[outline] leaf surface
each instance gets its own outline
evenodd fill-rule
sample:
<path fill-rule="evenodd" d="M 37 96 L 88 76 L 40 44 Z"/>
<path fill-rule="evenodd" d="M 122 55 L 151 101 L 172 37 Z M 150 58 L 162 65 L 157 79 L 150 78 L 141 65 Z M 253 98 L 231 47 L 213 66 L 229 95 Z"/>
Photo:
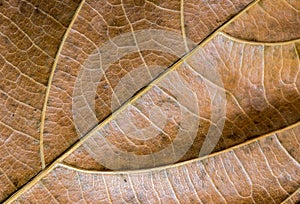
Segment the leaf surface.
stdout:
<path fill-rule="evenodd" d="M 300 67 L 299 14 L 300 2 L 291 0 L 229 1 L 175 1 L 88 0 L 80 2 L 7 1 L 0 6 L 2 21 L 0 44 L 5 51 L 1 52 L 3 83 L 1 90 L 3 103 L 1 120 L 3 143 L 1 165 L 0 200 L 17 203 L 98 203 L 236 203 L 297 203 L 299 199 L 300 175 L 299 121 L 300 117 L 299 71 Z"/>
<path fill-rule="evenodd" d="M 139 172 L 105 173 L 89 171 L 85 171 L 71 168 L 69 166 L 59 165 L 54 169 L 44 178 L 26 192 L 19 197 L 16 203 L 24 203 L 26 200 L 43 202 L 76 203 L 84 202 L 91 203 L 99 201 L 106 203 L 120 203 L 124 202 L 133 203 L 155 203 L 159 202 L 166 203 L 235 203 L 243 202 L 248 203 L 279 203 L 295 191 L 299 186 L 300 177 L 299 170 L 299 160 L 295 160 L 287 149 L 296 146 L 283 146 L 284 135 L 296 136 L 299 141 L 299 124 L 293 126 L 294 127 L 270 134 L 266 135 L 261 138 L 210 156 L 201 160 L 197 159 L 190 162 L 168 167 Z M 299 154 L 299 148 L 297 148 L 295 154 Z M 295 203 L 292 197 L 289 202 Z"/>
<path fill-rule="evenodd" d="M 2 201 L 42 170 L 42 163 L 40 155 L 40 133 L 39 131 L 46 92 L 51 69 L 54 63 L 57 50 L 79 2 L 73 1 L 21 1 L 11 0 L 9 1 L 0 1 L 0 65 L 1 69 L 0 92 L 0 126 L 1 131 L 0 138 L 0 151 L 1 155 L 0 162 L 0 201 Z"/>

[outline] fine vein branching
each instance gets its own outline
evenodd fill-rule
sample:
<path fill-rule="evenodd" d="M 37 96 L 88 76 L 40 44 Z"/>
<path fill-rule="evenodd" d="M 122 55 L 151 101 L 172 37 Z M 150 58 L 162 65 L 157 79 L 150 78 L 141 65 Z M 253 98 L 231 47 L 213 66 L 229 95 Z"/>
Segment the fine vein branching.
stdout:
<path fill-rule="evenodd" d="M 145 94 L 152 87 L 163 79 L 167 75 L 179 67 L 182 63 L 196 52 L 206 44 L 218 34 L 229 24 L 249 9 L 258 3 L 261 0 L 255 0 L 250 3 L 242 10 L 217 28 L 196 46 L 196 47 L 186 54 L 180 59 L 174 63 L 167 69 L 153 80 L 144 88 L 139 91 L 136 95 L 129 100 L 124 103 L 112 114 L 108 116 L 101 122 L 97 125 L 83 137 L 71 146 L 38 174 L 27 182 L 12 195 L 5 200 L 4 203 L 12 203 L 16 199 L 22 194 L 32 187 L 39 181 L 43 178 L 56 167 L 68 156 L 80 146 L 97 131 L 106 124 L 114 118 L 117 114 L 121 112 L 133 102 L 138 99 L 141 95 Z M 72 26 L 72 25 L 85 1 L 83 0 L 80 4 L 77 10 L 60 46 L 52 71 L 49 81 L 48 87 L 43 110 L 42 122 L 44 126 L 45 115 L 48 99 L 54 73 L 59 56 L 61 50 L 68 33 Z M 42 161 L 44 162 L 43 148 L 41 148 L 41 156 L 43 156 Z M 43 138 L 40 144 L 43 145 Z M 41 129 L 41 139 L 43 134 Z M 202 157 L 197 159 L 203 159 Z M 192 162 L 192 160 L 187 162 Z"/>

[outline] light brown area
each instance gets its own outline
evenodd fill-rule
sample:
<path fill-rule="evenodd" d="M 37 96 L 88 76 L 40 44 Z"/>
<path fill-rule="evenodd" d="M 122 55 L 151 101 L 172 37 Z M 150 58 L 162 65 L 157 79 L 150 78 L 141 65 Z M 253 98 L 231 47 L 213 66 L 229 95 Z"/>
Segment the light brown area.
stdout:
<path fill-rule="evenodd" d="M 182 108 L 189 109 L 192 101 L 179 100 L 180 95 L 175 96 L 161 88 L 161 84 L 170 83 L 180 92 L 184 94 L 190 91 L 196 95 L 198 105 L 199 125 L 197 136 L 189 151 L 179 161 L 184 161 L 198 157 L 199 153 L 212 121 L 211 120 L 212 109 L 216 109 L 220 104 L 213 106 L 209 92 L 214 89 L 220 89 L 225 91 L 227 102 L 225 125 L 219 142 L 214 151 L 219 151 L 244 142 L 252 138 L 284 127 L 296 123 L 300 118 L 300 98 L 298 93 L 300 85 L 300 80 L 297 74 L 300 67 L 299 61 L 294 44 L 268 46 L 243 43 L 233 41 L 219 34 L 203 47 L 197 51 L 187 60 L 187 64 L 180 65 L 173 74 L 179 74 L 184 82 L 173 80 L 171 76 L 167 76 L 147 93 L 143 95 L 132 104 L 134 108 L 130 106 L 121 113 L 100 130 L 101 134 L 94 133 L 93 140 L 99 137 L 104 137 L 111 144 L 126 152 L 134 152 L 138 155 L 157 151 L 156 149 L 163 149 L 170 144 L 170 140 L 178 135 L 176 128 L 183 129 L 182 125 L 178 125 L 183 118 L 178 111 Z M 151 102 L 160 101 L 160 107 L 167 106 L 168 110 L 164 114 L 176 117 L 175 126 L 167 123 L 162 130 L 155 125 L 152 135 L 155 142 L 151 140 L 139 142 L 131 138 L 132 134 L 129 129 L 122 129 L 127 122 L 138 123 L 137 127 L 142 130 L 149 126 L 151 122 L 157 122 L 148 111 L 156 105 Z M 72 165 L 82 167 L 84 163 L 95 160 L 94 156 L 88 154 L 92 153 L 83 149 L 87 147 L 82 146 L 67 158 L 66 162 Z M 215 76 L 207 74 L 212 70 L 216 70 L 223 82 L 223 85 L 216 81 Z M 100 166 L 95 163 L 96 166 L 88 166 L 92 169 L 96 169 Z M 139 110 L 130 115 L 136 106 Z M 187 90 L 179 89 L 184 86 L 188 86 Z M 140 131 L 139 135 L 148 135 Z M 78 157 L 78 150 L 82 155 Z M 100 154 L 97 149 L 95 154 Z M 168 137 L 163 143 L 159 143 Z M 185 140 L 189 141 L 187 135 Z"/>
<path fill-rule="evenodd" d="M 101 202 L 106 203 L 155 203 L 159 202 L 166 203 L 238 203 L 242 202 L 247 203 L 279 203 L 289 196 L 299 187 L 300 179 L 300 165 L 286 150 L 281 144 L 275 134 L 270 134 L 265 137 L 217 154 L 202 160 L 197 160 L 172 167 L 149 170 L 139 172 L 117 173 L 86 172 L 70 168 L 66 166 L 58 166 L 39 182 L 16 200 L 15 203 L 26 203 L 26 201 L 51 203 L 55 202 L 64 203 L 78 203 L 82 202 L 93 203 Z M 285 130 L 280 133 L 288 134 L 291 130 Z M 295 128 L 299 128 L 298 124 Z"/>

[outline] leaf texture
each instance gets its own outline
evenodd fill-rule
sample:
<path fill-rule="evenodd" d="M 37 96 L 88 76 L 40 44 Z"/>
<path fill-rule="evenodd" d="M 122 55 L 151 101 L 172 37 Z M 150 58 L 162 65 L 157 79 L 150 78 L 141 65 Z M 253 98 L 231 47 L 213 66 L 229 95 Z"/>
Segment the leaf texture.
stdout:
<path fill-rule="evenodd" d="M 277 0 L 273 1 L 269 0 L 270 1 L 262 1 L 260 2 L 250 10 L 244 14 L 236 21 L 232 24 L 225 28 L 225 32 L 235 37 L 251 41 L 266 42 L 281 42 L 293 40 L 299 38 L 299 30 L 298 28 L 300 23 L 299 12 L 299 1 L 289 0 L 285 1 Z"/>
<path fill-rule="evenodd" d="M 79 74 L 81 66 L 92 52 L 108 40 L 120 34 L 145 29 L 153 29 L 170 30 L 174 32 L 178 32 L 184 40 L 183 30 L 181 30 L 180 5 L 180 1 L 175 0 L 166 4 L 158 2 L 143 2 L 137 3 L 133 1 L 116 2 L 102 1 L 86 1 L 78 15 L 62 49 L 53 80 L 46 115 L 44 140 L 45 160 L 47 164 L 63 152 L 78 139 L 72 119 L 72 95 L 76 78 Z M 145 64 L 146 68 L 152 74 L 146 78 L 137 86 L 136 91 L 144 86 L 151 81 L 160 73 L 161 73 L 178 58 L 169 54 L 157 53 L 148 50 L 141 52 L 137 50 L 109 67 L 105 72 L 106 76 L 100 83 L 97 89 L 97 95 L 95 111 L 99 122 L 108 116 L 111 112 L 111 98 L 113 90 L 121 78 L 127 73 L 138 68 L 141 64 Z M 206 37 L 223 22 L 239 11 L 243 7 L 239 6 L 239 10 L 235 9 L 231 6 L 224 6 L 231 2 L 224 1 L 224 5 L 215 4 L 215 8 L 211 8 L 209 17 L 220 22 L 207 25 L 209 28 L 205 33 L 198 33 L 191 31 L 185 35 L 190 36 L 199 42 Z M 183 23 L 188 28 L 193 27 L 193 21 L 187 20 Z M 154 70 L 149 70 L 149 66 L 153 64 L 157 64 L 162 68 Z M 133 95 L 133 93 L 129 93 L 121 98 L 121 103 L 125 101 Z M 203 12 L 197 15 L 203 16 L 207 16 L 207 13 Z M 245 7 L 250 1 L 239 4 Z M 215 12 L 222 14 L 220 17 L 214 15 Z M 57 135 L 60 135 L 61 140 L 57 140 Z M 117 18 L 113 18 L 114 15 L 121 16 Z M 130 37 L 132 41 L 134 41 L 134 37 Z M 63 121 L 58 119 L 63 117 Z M 64 81 L 67 77 L 68 81 Z"/>
<path fill-rule="evenodd" d="M 48 81 L 57 51 L 65 31 L 71 20 L 78 3 L 75 1 L 54 1 L 50 3 L 46 1 L 21 1 L 12 0 L 8 1 L 1 1 L 0 8 L 0 59 L 1 73 L 0 110 L 1 114 L 0 122 L 1 130 L 0 143 L 1 147 L 0 172 L 0 200 L 4 199 L 24 184 L 32 177 L 36 175 L 42 168 L 42 164 L 40 156 L 40 138 L 39 129 L 41 121 L 43 107 Z"/>
<path fill-rule="evenodd" d="M 258 140 L 252 141 L 249 143 L 214 155 L 202 160 L 195 160 L 191 162 L 166 168 L 156 169 L 144 172 L 118 173 L 97 173 L 85 171 L 79 171 L 63 165 L 59 165 L 44 178 L 33 187 L 19 197 L 16 203 L 22 203 L 28 200 L 35 202 L 45 201 L 64 203 L 77 203 L 84 202 L 91 203 L 99 201 L 105 203 L 156 203 L 160 202 L 165 203 L 235 203 L 279 203 L 286 197 L 294 192 L 299 185 L 300 178 L 299 169 L 299 160 L 294 159 L 280 142 L 285 139 L 283 135 L 296 136 L 299 141 L 299 124 L 294 127 L 277 133 L 270 134 Z M 70 198 L 66 195 L 75 195 Z M 297 150 L 299 155 L 299 148 Z"/>
<path fill-rule="evenodd" d="M 191 159 L 197 157 L 208 132 L 208 128 L 211 124 L 210 118 L 210 114 L 212 110 L 208 109 L 210 102 L 210 97 L 208 92 L 203 90 L 213 90 L 222 87 L 218 83 L 205 78 L 207 70 L 211 70 L 211 67 L 217 67 L 218 72 L 222 75 L 227 101 L 226 120 L 220 141 L 215 150 L 221 150 L 243 142 L 249 139 L 272 131 L 294 123 L 298 121 L 300 115 L 297 114 L 299 105 L 299 96 L 297 92 L 299 84 L 299 79 L 296 74 L 299 70 L 299 62 L 294 44 L 280 45 L 273 46 L 255 45 L 235 42 L 219 34 L 204 47 L 192 55 L 187 61 L 188 65 L 182 64 L 169 75 L 164 78 L 161 82 L 154 86 L 144 95 L 131 104 L 119 115 L 117 115 L 97 132 L 93 134 L 87 142 L 91 145 L 98 139 L 99 145 L 103 138 L 109 139 L 113 143 L 121 140 L 120 148 L 136 149 L 136 153 L 147 150 L 144 143 L 134 146 L 130 146 L 130 142 L 121 139 L 126 138 L 127 128 L 127 123 L 122 119 L 129 120 L 134 124 L 141 120 L 141 117 L 145 116 L 145 126 L 148 126 L 149 118 L 149 110 L 151 106 L 157 105 L 161 102 L 161 106 L 165 105 L 170 111 L 166 113 L 171 116 L 175 115 L 176 106 L 178 107 L 183 106 L 190 109 L 193 104 L 189 103 L 190 98 L 186 96 L 187 100 L 171 103 L 168 101 L 181 97 L 179 95 L 187 90 L 180 90 L 184 82 L 180 82 L 176 79 L 176 75 L 180 75 L 188 85 L 190 90 L 197 94 L 195 101 L 199 104 L 199 118 L 193 118 L 193 120 L 199 120 L 199 126 L 195 141 L 188 153 L 184 156 L 184 160 Z M 89 157 L 90 151 L 82 155 L 86 148 L 83 146 L 72 155 L 72 154 L 65 160 L 70 164 L 75 166 L 88 163 L 93 158 Z M 169 129 L 166 124 L 164 131 L 165 135 L 174 138 L 179 133 L 173 130 L 176 124 L 170 125 Z M 165 83 L 170 83 L 174 84 L 174 96 L 168 94 L 163 91 Z M 185 129 L 183 121 L 176 122 L 181 124 L 180 129 Z M 283 65 L 277 67 L 273 65 L 281 61 Z M 284 95 L 286 95 L 286 100 L 279 100 Z M 136 113 L 133 117 L 129 116 L 132 111 Z M 108 149 L 98 150 L 96 147 L 97 151 L 108 151 Z M 286 83 L 282 83 L 283 78 L 286 78 Z M 153 144 L 153 141 L 149 141 L 149 145 Z M 205 64 L 208 60 L 211 64 Z M 208 80 L 207 84 L 202 80 Z M 148 103 L 148 101 L 154 101 L 154 103 Z M 188 126 L 186 131 L 192 127 Z M 82 161 L 77 158 L 84 158 Z M 100 152 L 95 152 L 95 154 L 100 154 Z M 286 60 L 288 64 L 283 63 Z M 157 101 L 159 99 L 165 102 Z M 102 153 L 104 157 L 108 156 Z M 188 124 L 192 124 L 189 120 Z"/>
<path fill-rule="evenodd" d="M 286 199 L 283 203 L 286 203 L 291 204 L 299 202 L 300 198 L 299 195 L 300 197 L 299 188 L 296 192 Z"/>
<path fill-rule="evenodd" d="M 271 0 L 177 1 L 110 0 L 62 1 L 11 1 L 0 2 L 1 31 L 0 35 L 1 88 L 1 153 L 5 156 L 0 159 L 0 200 L 10 203 L 263 203 L 299 203 L 300 171 L 300 125 L 300 78 L 299 1 L 291 0 Z M 92 106 L 95 110 L 94 117 L 86 113 Z M 95 102 L 83 104 L 82 98 Z M 106 67 L 99 71 L 94 71 L 95 67 Z M 77 104 L 81 109 L 73 115 Z"/>

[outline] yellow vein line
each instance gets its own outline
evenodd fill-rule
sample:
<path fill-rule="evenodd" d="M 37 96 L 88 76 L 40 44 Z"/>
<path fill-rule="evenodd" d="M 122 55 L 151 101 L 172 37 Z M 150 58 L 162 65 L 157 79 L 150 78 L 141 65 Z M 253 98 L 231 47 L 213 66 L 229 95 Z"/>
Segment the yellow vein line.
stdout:
<path fill-rule="evenodd" d="M 105 179 L 103 175 L 102 176 L 103 181 L 105 188 L 105 189 L 107 196 L 108 199 L 110 204 L 112 204 L 111 196 L 108 189 L 108 186 Z M 93 177 L 93 181 L 94 183 L 94 179 Z"/>
<path fill-rule="evenodd" d="M 48 82 L 48 85 L 46 91 L 44 103 L 42 111 L 40 129 L 40 145 L 39 143 L 40 149 L 40 156 L 42 165 L 42 169 L 46 168 L 45 167 L 44 147 L 43 146 L 43 137 L 45 120 L 46 112 L 49 96 L 52 83 L 53 79 L 54 73 L 56 69 L 60 54 L 62 50 L 64 44 L 73 25 L 85 1 L 86 0 L 82 0 L 78 7 L 77 8 L 75 13 L 64 35 L 58 50 L 56 54 L 55 60 L 53 64 Z"/>
<path fill-rule="evenodd" d="M 190 51 L 189 50 L 187 43 L 187 40 L 185 26 L 184 11 L 184 0 L 181 0 L 180 11 L 181 26 L 181 30 L 184 42 L 186 52 Z"/>
<path fill-rule="evenodd" d="M 138 199 L 136 190 L 134 188 L 130 175 L 127 175 L 128 180 L 130 184 L 130 186 L 134 195 L 135 198 L 138 203 L 139 204 L 141 204 L 140 200 Z"/>
<path fill-rule="evenodd" d="M 221 30 L 237 18 L 244 12 L 249 9 L 253 6 L 257 4 L 260 0 L 255 0 L 247 6 L 238 14 L 228 21 L 221 26 L 215 31 L 202 41 L 196 48 L 192 50 L 187 54 L 180 60 L 174 64 L 171 68 L 168 69 L 151 82 L 149 85 L 138 93 L 128 101 L 124 104 L 112 114 L 109 116 L 103 121 L 84 136 L 55 161 L 53 162 L 57 162 L 61 161 L 73 152 L 95 133 L 107 124 L 114 119 L 114 117 L 123 111 L 131 104 L 134 102 L 162 80 L 169 74 L 178 68 L 181 64 L 205 45 L 218 34 L 220 30 Z"/>
<path fill-rule="evenodd" d="M 68 164 L 64 163 L 58 163 L 57 166 L 84 173 L 93 174 L 113 175 L 126 174 L 140 174 L 152 172 L 165 170 L 180 167 L 189 164 L 205 160 L 209 158 L 215 157 L 219 155 L 224 154 L 233 150 L 238 149 L 241 147 L 243 147 L 256 142 L 259 140 L 262 140 L 271 136 L 290 130 L 298 126 L 300 126 L 300 121 L 297 122 L 284 128 L 272 131 L 261 136 L 244 142 L 242 143 L 223 150 L 213 153 L 209 155 L 182 162 L 170 165 L 163 166 L 146 169 L 131 170 L 123 171 L 106 171 L 90 170 L 72 166 Z"/>
<path fill-rule="evenodd" d="M 139 93 L 130 101 L 128 101 L 122 106 L 113 114 L 114 116 L 122 111 L 127 107 L 135 100 L 148 91 L 153 86 L 159 82 L 167 75 L 172 72 L 181 64 L 206 44 L 218 34 L 222 30 L 228 25 L 243 14 L 245 12 L 252 7 L 257 4 L 260 0 L 253 1 L 237 14 L 218 28 L 201 42 L 197 47 L 192 50 L 187 54 L 179 61 L 173 65 L 170 69 L 168 69 L 164 72 L 157 78 L 151 82 L 151 84 Z M 50 172 L 58 166 L 60 162 L 61 162 L 74 151 L 86 141 L 90 136 L 94 134 L 97 130 L 105 125 L 113 119 L 112 114 L 108 118 L 98 125 L 87 134 L 80 140 L 78 141 L 55 160 L 47 167 L 43 170 L 37 175 L 24 185 L 10 197 L 3 202 L 6 203 L 12 203 L 16 199 L 22 194 L 32 187 L 40 180 L 43 178 Z M 84 1 L 84 0 L 82 1 L 79 7 L 79 11 L 82 6 Z M 78 10 L 77 10 L 75 15 L 78 15 Z M 182 163 L 185 164 L 190 161 L 188 161 Z M 177 164 L 173 166 L 178 166 Z"/>
<path fill-rule="evenodd" d="M 272 46 L 285 45 L 289 44 L 296 43 L 300 42 L 300 37 L 299 39 L 295 39 L 286 41 L 276 42 L 267 42 L 253 41 L 249 41 L 244 39 L 240 39 L 228 34 L 221 31 L 220 34 L 231 40 L 235 42 L 247 44 L 251 45 L 266 46 Z"/>
<path fill-rule="evenodd" d="M 291 198 L 292 199 L 294 196 L 295 198 L 297 194 L 300 193 L 300 187 L 295 191 L 288 197 L 283 201 L 282 200 L 281 204 L 287 204 Z M 297 200 L 296 201 L 297 203 Z"/>

